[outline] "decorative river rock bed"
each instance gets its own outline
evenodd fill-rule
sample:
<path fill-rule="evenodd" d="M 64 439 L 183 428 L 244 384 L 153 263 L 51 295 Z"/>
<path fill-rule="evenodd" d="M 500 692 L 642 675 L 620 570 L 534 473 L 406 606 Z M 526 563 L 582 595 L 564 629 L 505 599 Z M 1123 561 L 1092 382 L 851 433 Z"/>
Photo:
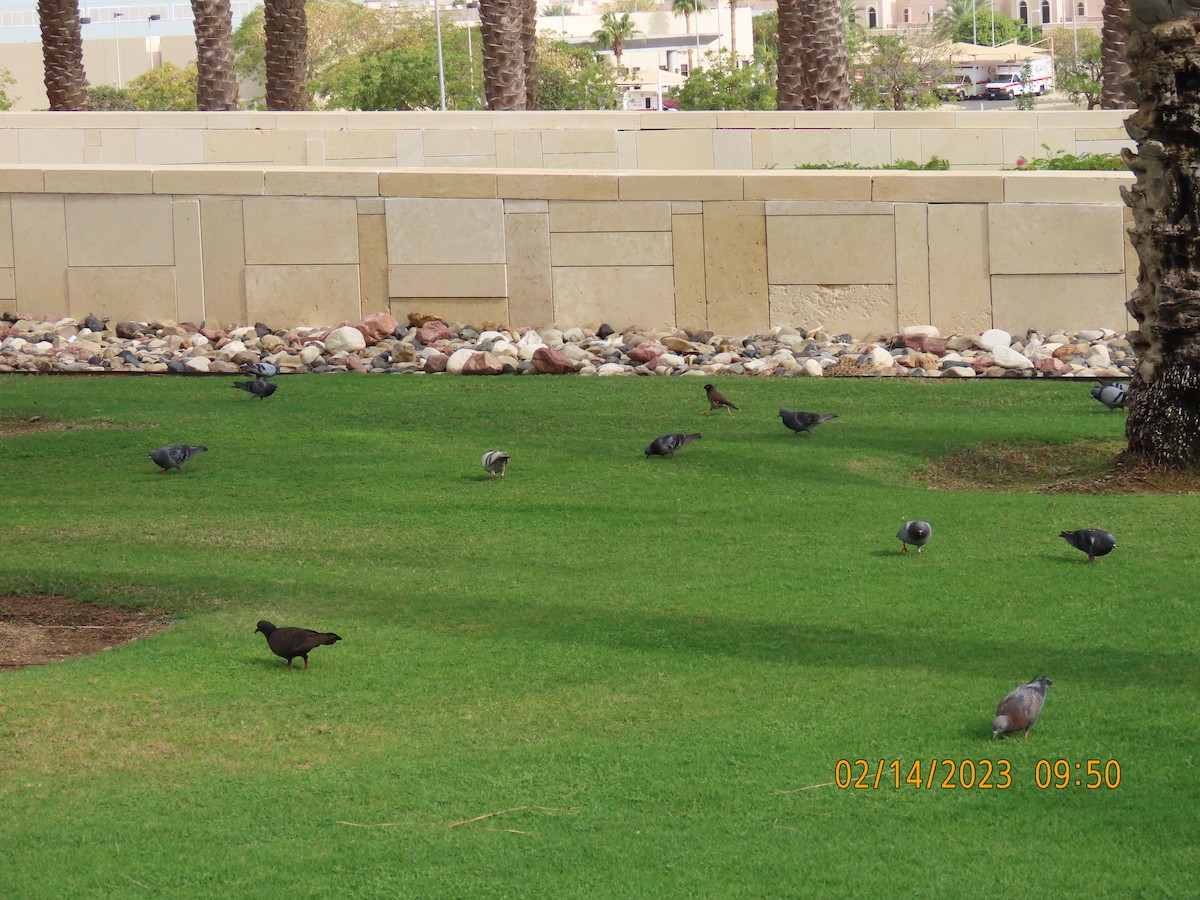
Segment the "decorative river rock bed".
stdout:
<path fill-rule="evenodd" d="M 51 317 L 36 321 L 6 313 L 0 320 L 0 372 L 238 374 L 244 366 L 262 361 L 278 366 L 280 374 L 347 371 L 399 374 L 577 374 L 587 376 L 670 375 L 1017 377 L 1130 378 L 1136 362 L 1127 338 L 1107 329 L 1041 335 L 1031 332 L 1019 339 L 997 328 L 978 334 L 941 336 L 934 326 L 913 325 L 893 335 L 871 334 L 859 339 L 820 328 L 776 327 L 757 334 L 728 337 L 701 330 L 632 328 L 620 333 L 609 326 L 557 328 L 508 328 L 492 322 L 473 327 L 412 313 L 406 326 L 386 312 L 329 327 L 273 329 L 265 325 L 226 327 L 210 319 L 199 326 L 169 322 L 102 322 L 89 315 L 84 321 Z"/>

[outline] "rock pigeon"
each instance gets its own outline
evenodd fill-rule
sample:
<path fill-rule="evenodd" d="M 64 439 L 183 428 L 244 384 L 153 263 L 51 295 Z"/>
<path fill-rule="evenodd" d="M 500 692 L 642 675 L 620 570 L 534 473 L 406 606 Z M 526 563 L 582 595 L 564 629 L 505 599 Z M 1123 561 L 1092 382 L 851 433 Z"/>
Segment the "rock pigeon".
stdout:
<path fill-rule="evenodd" d="M 278 375 L 279 371 L 279 367 L 274 364 L 266 362 L 256 362 L 242 367 L 242 372 L 259 378 L 268 379 Z"/>
<path fill-rule="evenodd" d="M 781 408 L 779 415 L 786 427 L 794 431 L 796 435 L 802 432 L 810 434 L 816 426 L 830 420 L 837 418 L 837 414 L 821 414 L 810 412 L 794 411 Z"/>
<path fill-rule="evenodd" d="M 897 537 L 902 543 L 902 553 L 907 554 L 909 544 L 916 547 L 918 556 L 922 555 L 922 548 L 931 539 L 932 529 L 929 523 L 921 520 L 911 520 L 905 522 L 897 533 Z"/>
<path fill-rule="evenodd" d="M 209 450 L 206 446 L 171 445 L 153 450 L 148 454 L 149 458 L 159 466 L 161 470 L 159 474 L 164 474 L 172 468 L 181 472 L 181 465 L 196 454 Z"/>
<path fill-rule="evenodd" d="M 1090 564 L 1095 562 L 1096 557 L 1106 555 L 1116 548 L 1116 538 L 1109 532 L 1099 529 L 1083 529 L 1075 531 L 1064 531 L 1059 534 L 1077 549 L 1088 554 Z"/>
<path fill-rule="evenodd" d="M 259 399 L 264 399 L 270 396 L 277 390 L 278 386 L 275 382 L 260 380 L 233 382 L 232 386 L 246 391 Z"/>
<path fill-rule="evenodd" d="M 654 439 L 644 452 L 646 456 L 673 456 L 675 452 L 692 441 L 701 438 L 700 433 L 690 434 L 675 433 L 660 436 Z"/>
<path fill-rule="evenodd" d="M 731 410 L 738 410 L 739 408 L 730 402 L 711 384 L 706 384 L 704 388 L 706 392 L 710 408 L 704 415 L 708 415 L 714 410 L 724 407 L 729 415 Z"/>
<path fill-rule="evenodd" d="M 94 332 L 98 333 L 104 331 L 108 322 L 110 321 L 110 317 L 99 318 L 89 314 L 83 321 L 82 326 Z"/>
<path fill-rule="evenodd" d="M 992 739 L 1001 734 L 1023 731 L 1026 739 L 1031 727 L 1036 723 L 1044 706 L 1046 690 L 1054 682 L 1044 677 L 1039 677 L 1033 681 L 1018 686 L 1005 697 L 998 705 L 992 728 Z"/>
<path fill-rule="evenodd" d="M 1129 400 L 1125 384 L 1117 384 L 1101 384 L 1092 388 L 1091 395 L 1097 400 L 1102 403 L 1110 410 L 1125 408 Z"/>
<path fill-rule="evenodd" d="M 503 479 L 510 456 L 505 451 L 487 451 L 482 458 L 482 466 L 491 476 L 493 482 L 498 474 Z"/>
<path fill-rule="evenodd" d="M 340 640 L 340 636 L 334 633 L 321 633 L 309 629 L 294 627 L 278 628 L 268 621 L 260 620 L 257 624 L 256 630 L 265 636 L 269 647 L 274 654 L 287 660 L 287 667 L 291 667 L 293 658 L 302 657 L 305 663 L 304 668 L 309 669 L 308 654 L 315 648 L 322 645 L 331 645 Z"/>

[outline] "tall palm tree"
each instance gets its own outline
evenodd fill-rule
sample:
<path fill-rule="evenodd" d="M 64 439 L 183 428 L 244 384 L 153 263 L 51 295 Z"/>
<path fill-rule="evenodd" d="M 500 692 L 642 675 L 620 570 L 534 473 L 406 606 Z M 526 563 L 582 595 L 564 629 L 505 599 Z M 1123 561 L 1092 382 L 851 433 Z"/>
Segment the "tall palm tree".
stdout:
<path fill-rule="evenodd" d="M 685 33 L 691 32 L 690 21 L 693 12 L 697 13 L 697 33 L 699 26 L 699 13 L 704 0 L 672 0 L 671 10 L 674 16 L 684 15 L 685 21 Z M 694 67 L 693 53 L 693 47 L 688 48 L 688 68 L 690 74 Z"/>
<path fill-rule="evenodd" d="M 525 109 L 532 110 L 538 109 L 537 50 L 537 27 L 538 11 L 537 0 L 523 0 L 521 37 L 524 71 L 525 97 Z"/>
<path fill-rule="evenodd" d="M 1125 97 L 1121 84 L 1129 74 L 1125 43 L 1129 4 L 1128 0 L 1105 0 L 1102 10 L 1101 47 L 1101 107 L 1107 109 L 1124 108 L 1130 105 Z"/>
<path fill-rule="evenodd" d="M 1200 149 L 1195 138 L 1194 116 L 1180 112 L 1200 108 L 1200 78 L 1196 77 L 1194 17 L 1179 28 L 1154 28 L 1130 18 L 1130 26 L 1138 30 L 1128 44 L 1131 76 L 1138 86 L 1138 108 L 1126 121 L 1127 130 L 1138 146 L 1138 153 L 1125 152 L 1126 161 L 1137 177 L 1135 185 L 1125 193 L 1135 221 L 1129 235 L 1140 260 L 1138 284 L 1126 306 L 1139 325 L 1129 338 L 1139 360 L 1130 389 L 1126 460 L 1175 469 L 1200 469 L 1200 222 L 1196 217 L 1195 199 L 1200 193 Z"/>
<path fill-rule="evenodd" d="M 266 78 L 266 99 L 269 110 L 297 111 L 306 109 L 308 94 L 306 79 L 307 63 L 307 23 L 303 0 L 264 0 L 264 15 Z"/>
<path fill-rule="evenodd" d="M 621 69 L 625 43 L 641 32 L 636 29 L 629 13 L 623 13 L 618 16 L 616 12 L 605 12 L 601 19 L 601 28 L 594 32 L 593 36 L 598 46 L 602 48 L 611 48 L 616 66 Z"/>
<path fill-rule="evenodd" d="M 237 108 L 238 82 L 235 74 L 230 0 L 191 0 L 197 55 L 197 109 L 205 111 L 233 110 Z"/>
<path fill-rule="evenodd" d="M 37 5 L 42 41 L 45 86 L 51 110 L 59 111 L 78 110 L 83 108 L 86 84 L 82 47 L 82 33 L 77 0 L 39 0 Z"/>
<path fill-rule="evenodd" d="M 779 54 L 777 78 L 777 107 L 782 110 L 849 110 L 851 89 L 843 25 L 843 14 L 841 0 L 778 0 Z"/>
<path fill-rule="evenodd" d="M 736 68 L 738 58 L 736 47 L 737 40 L 736 17 L 736 9 L 740 4 L 740 0 L 728 0 L 728 5 L 730 13 L 730 47 L 733 61 Z"/>
<path fill-rule="evenodd" d="M 483 60 L 485 100 L 488 110 L 518 110 L 526 108 L 527 98 L 525 79 L 525 56 L 523 42 L 523 29 L 525 0 L 481 0 L 479 5 Z"/>

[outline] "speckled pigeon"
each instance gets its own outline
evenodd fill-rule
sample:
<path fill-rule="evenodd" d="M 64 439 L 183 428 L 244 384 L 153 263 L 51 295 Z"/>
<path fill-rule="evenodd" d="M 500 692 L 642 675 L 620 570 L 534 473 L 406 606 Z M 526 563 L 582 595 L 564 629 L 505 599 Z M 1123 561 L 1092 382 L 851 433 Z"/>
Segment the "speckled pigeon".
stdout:
<path fill-rule="evenodd" d="M 169 470 L 174 469 L 181 472 L 181 465 L 196 454 L 209 450 L 206 446 L 171 445 L 153 450 L 148 454 L 149 458 L 159 466 L 161 470 L 159 474 L 164 474 Z"/>
<path fill-rule="evenodd" d="M 645 455 L 649 457 L 654 456 L 668 456 L 673 457 L 674 453 L 690 442 L 701 438 L 701 434 L 697 433 L 692 434 L 674 433 L 656 437 L 645 450 Z"/>
<path fill-rule="evenodd" d="M 487 451 L 482 458 L 482 466 L 491 476 L 491 480 L 495 481 L 498 474 L 502 479 L 505 474 L 506 467 L 510 458 L 508 453 L 504 451 Z"/>
<path fill-rule="evenodd" d="M 1092 388 L 1091 395 L 1097 400 L 1105 405 L 1108 409 L 1113 411 L 1124 408 L 1128 405 L 1129 400 L 1125 384 L 1116 384 L 1101 384 Z"/>
<path fill-rule="evenodd" d="M 300 627 L 288 627 L 278 628 L 268 621 L 260 619 L 255 630 L 265 636 L 269 647 L 274 654 L 287 660 L 287 667 L 290 667 L 294 658 L 302 657 L 305 663 L 304 669 L 309 669 L 308 654 L 315 648 L 322 645 L 331 645 L 342 639 L 336 633 L 322 633 Z"/>
<path fill-rule="evenodd" d="M 233 382 L 232 386 L 246 391 L 259 399 L 264 399 L 270 396 L 277 390 L 278 386 L 275 382 L 260 380 Z"/>
<path fill-rule="evenodd" d="M 739 408 L 731 402 L 711 384 L 706 384 L 704 388 L 706 392 L 710 408 L 704 415 L 708 415 L 714 410 L 724 407 L 729 415 L 732 410 L 738 410 Z"/>
<path fill-rule="evenodd" d="M 779 416 L 785 425 L 797 435 L 802 432 L 810 434 L 815 427 L 827 421 L 837 418 L 837 414 L 830 413 L 826 414 L 780 409 Z"/>
<path fill-rule="evenodd" d="M 259 378 L 268 379 L 279 374 L 279 367 L 273 363 L 261 362 L 250 364 L 242 367 L 242 372 Z"/>
<path fill-rule="evenodd" d="M 916 547 L 918 556 L 922 556 L 922 548 L 931 539 L 932 529 L 929 523 L 921 520 L 909 520 L 902 525 L 897 534 L 897 538 L 902 542 L 902 553 L 907 554 L 909 544 Z"/>
<path fill-rule="evenodd" d="M 1094 564 L 1096 557 L 1106 555 L 1116 548 L 1116 538 L 1110 533 L 1101 529 L 1083 529 L 1074 531 L 1064 531 L 1059 534 L 1077 549 L 1088 554 L 1089 562 Z"/>
<path fill-rule="evenodd" d="M 1043 709 L 1047 687 L 1054 683 L 1049 679 L 1041 676 L 1028 683 L 1020 685 L 1012 691 L 998 704 L 992 728 L 992 738 L 995 739 L 998 735 L 1022 731 L 1027 739 L 1030 728 L 1036 723 Z"/>

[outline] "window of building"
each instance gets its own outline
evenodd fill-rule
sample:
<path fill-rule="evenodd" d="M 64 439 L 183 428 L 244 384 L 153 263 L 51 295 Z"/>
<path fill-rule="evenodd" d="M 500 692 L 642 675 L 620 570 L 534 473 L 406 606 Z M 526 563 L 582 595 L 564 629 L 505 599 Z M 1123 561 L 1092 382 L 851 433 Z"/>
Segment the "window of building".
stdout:
<path fill-rule="evenodd" d="M 911 22 L 910 17 L 911 13 L 910 8 L 904 8 L 903 13 L 903 22 L 907 24 Z"/>
<path fill-rule="evenodd" d="M 1041 4 L 1041 16 L 1043 24 L 1051 22 L 1051 5 L 1049 0 L 1044 0 Z"/>
<path fill-rule="evenodd" d="M 1018 16 L 1020 20 L 1027 25 L 1029 21 L 1028 14 L 1028 8 L 1027 3 L 1022 0 L 1018 6 Z"/>
<path fill-rule="evenodd" d="M 1079 2 L 1077 5 L 1077 17 L 1082 18 L 1086 16 L 1086 7 L 1084 2 Z"/>
<path fill-rule="evenodd" d="M 867 11 L 868 23 L 868 28 L 874 28 L 878 27 L 877 13 L 875 7 L 869 7 Z"/>

